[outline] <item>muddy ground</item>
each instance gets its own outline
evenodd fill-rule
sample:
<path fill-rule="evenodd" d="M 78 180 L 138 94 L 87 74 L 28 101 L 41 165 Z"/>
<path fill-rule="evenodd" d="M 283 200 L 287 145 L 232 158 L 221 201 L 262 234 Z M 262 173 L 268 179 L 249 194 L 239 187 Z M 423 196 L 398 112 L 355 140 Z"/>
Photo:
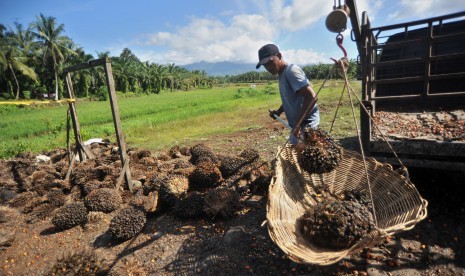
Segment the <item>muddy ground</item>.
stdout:
<path fill-rule="evenodd" d="M 333 265 L 325 267 L 293 263 L 270 238 L 265 224 L 267 191 L 266 184 L 257 181 L 257 175 L 262 178 L 270 177 L 268 170 L 277 148 L 285 144 L 287 131 L 277 122 L 266 122 L 263 127 L 251 129 L 230 135 L 211 137 L 180 146 L 179 150 L 189 148 L 201 142 L 217 154 L 238 156 L 246 149 L 252 149 L 259 153 L 259 161 L 250 165 L 256 169 L 262 166 L 254 175 L 250 174 L 251 167 L 237 175 L 234 181 L 224 181 L 223 185 L 232 185 L 240 191 L 240 206 L 231 217 L 209 216 L 187 219 L 176 217 L 171 209 L 154 210 L 153 206 L 144 206 L 146 213 L 146 222 L 142 230 L 129 240 L 115 240 L 108 231 L 112 218 L 118 214 L 118 210 L 109 213 L 89 212 L 87 223 L 64 230 L 57 229 L 51 220 L 60 205 L 47 192 L 52 189 L 65 190 L 66 200 L 63 204 L 71 202 L 82 202 L 85 194 L 96 187 L 112 187 L 119 177 L 119 170 L 106 169 L 104 175 L 99 175 L 92 185 L 83 183 L 82 178 L 89 177 L 91 171 L 98 171 L 99 166 L 122 167 L 112 151 L 112 145 L 94 146 L 93 150 L 97 157 L 88 168 L 78 169 L 82 165 L 78 162 L 68 182 L 63 181 L 68 168 L 63 148 L 46 154 L 53 158 L 50 164 L 36 164 L 35 155 L 28 154 L 0 162 L 0 275 L 75 275 L 109 274 L 114 275 L 465 275 L 465 223 L 464 174 L 430 170 L 410 169 L 410 176 L 420 193 L 428 202 L 428 217 L 417 224 L 415 228 L 388 238 L 377 246 L 348 257 Z M 150 152 L 143 149 L 132 149 L 130 145 L 132 178 L 144 184 L 175 170 L 176 159 L 189 160 L 190 156 L 168 149 L 157 152 Z M 135 201 L 126 192 L 121 205 L 121 209 Z M 355 139 L 343 139 L 342 143 L 345 147 L 353 148 Z M 13 200 L 26 192 L 32 193 L 24 200 Z M 45 204 L 55 202 L 56 207 L 45 208 Z"/>

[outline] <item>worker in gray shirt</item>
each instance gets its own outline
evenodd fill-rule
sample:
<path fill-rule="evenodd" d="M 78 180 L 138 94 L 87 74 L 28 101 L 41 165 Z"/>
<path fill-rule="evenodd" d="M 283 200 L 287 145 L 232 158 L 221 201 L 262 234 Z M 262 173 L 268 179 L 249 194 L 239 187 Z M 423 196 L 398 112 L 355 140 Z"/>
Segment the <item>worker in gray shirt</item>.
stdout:
<path fill-rule="evenodd" d="M 317 99 L 316 94 L 302 69 L 299 66 L 285 62 L 277 46 L 273 44 L 266 44 L 258 50 L 259 61 L 256 66 L 257 70 L 262 64 L 267 71 L 273 75 L 279 75 L 279 88 L 282 104 L 277 110 L 270 110 L 269 116 L 275 119 L 274 115 L 280 116 L 284 110 L 289 126 L 292 128 L 289 139 L 289 144 L 297 144 L 299 136 L 304 128 L 308 127 L 315 128 L 319 127 L 320 117 L 318 107 L 316 103 Z"/>

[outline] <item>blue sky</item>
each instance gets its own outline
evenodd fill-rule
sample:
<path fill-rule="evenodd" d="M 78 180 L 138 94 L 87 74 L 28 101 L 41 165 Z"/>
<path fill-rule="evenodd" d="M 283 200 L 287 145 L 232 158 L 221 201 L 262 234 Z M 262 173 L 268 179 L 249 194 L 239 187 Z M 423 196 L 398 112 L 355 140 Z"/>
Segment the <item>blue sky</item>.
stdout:
<path fill-rule="evenodd" d="M 195 1 L 183 0 L 153 1 L 133 0 L 128 1 L 116 0 L 109 1 L 99 0 L 0 0 L 0 23 L 12 28 L 15 21 L 26 26 L 40 15 L 56 17 L 57 23 L 65 25 L 65 34 L 88 53 L 97 57 L 96 53 L 109 51 L 112 56 L 118 56 L 124 48 L 129 48 L 140 60 L 163 64 L 172 63 L 182 65 L 203 61 L 211 62 L 228 61 L 242 63 L 256 63 L 258 47 L 270 42 L 277 43 L 286 61 L 303 65 L 320 62 L 331 63 L 330 57 L 341 58 L 342 53 L 335 43 L 336 34 L 329 32 L 325 26 L 325 18 L 332 10 L 334 0 L 295 0 L 291 1 L 277 0 L 199 0 Z M 465 0 L 358 0 L 358 12 L 367 11 L 373 26 L 380 26 L 416 20 L 465 10 Z M 349 58 L 357 58 L 355 43 L 351 41 L 349 31 L 344 32 L 344 45 L 347 49 Z"/>

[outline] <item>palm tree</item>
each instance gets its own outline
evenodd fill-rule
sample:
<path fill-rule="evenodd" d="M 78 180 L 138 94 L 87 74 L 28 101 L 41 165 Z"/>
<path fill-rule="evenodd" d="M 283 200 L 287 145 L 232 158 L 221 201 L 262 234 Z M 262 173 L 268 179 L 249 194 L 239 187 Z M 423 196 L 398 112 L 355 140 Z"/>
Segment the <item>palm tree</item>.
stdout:
<path fill-rule="evenodd" d="M 37 80 L 37 76 L 33 69 L 29 67 L 21 61 L 20 57 L 15 56 L 15 51 L 13 50 L 9 50 L 11 51 L 6 52 L 6 54 L 2 53 L 0 53 L 0 63 L 6 66 L 6 67 L 9 71 L 11 73 L 16 85 L 16 92 L 15 99 L 18 100 L 19 98 L 20 88 L 19 83 L 16 76 L 15 71 L 18 71 L 22 74 L 29 77 L 33 80 L 35 81 Z"/>
<path fill-rule="evenodd" d="M 81 96 L 88 97 L 91 84 L 92 76 L 96 74 L 95 72 L 95 68 L 86 68 L 88 69 L 79 70 L 75 72 L 72 76 L 73 83 L 76 83 L 75 96 Z M 93 59 L 92 55 L 86 53 L 82 48 L 78 47 L 73 47 L 73 48 L 77 55 L 72 55 L 67 57 L 66 61 L 64 62 L 64 66 L 70 66 L 76 64 L 84 63 L 89 61 Z"/>
<path fill-rule="evenodd" d="M 120 56 L 112 58 L 113 70 L 115 78 L 116 85 L 118 90 L 125 92 L 131 90 L 130 86 L 133 86 L 137 75 L 137 67 L 140 62 L 138 58 L 132 53 L 130 49 L 124 48 Z"/>
<path fill-rule="evenodd" d="M 43 52 L 43 63 L 45 64 L 47 57 L 51 57 L 53 64 L 53 68 L 55 80 L 55 100 L 58 100 L 58 72 L 61 65 L 64 59 L 64 54 L 75 54 L 75 52 L 69 47 L 71 39 L 68 37 L 61 34 L 64 33 L 64 25 L 62 24 L 57 25 L 56 19 L 53 17 L 45 17 L 42 13 L 37 19 L 37 21 L 32 23 L 30 26 L 36 30 L 34 34 L 42 44 Z"/>
<path fill-rule="evenodd" d="M 22 24 L 15 22 L 16 30 L 8 32 L 9 39 L 14 45 L 16 47 L 26 56 L 33 60 L 36 49 L 37 44 L 34 40 L 34 34 L 30 26 L 25 31 Z"/>
<path fill-rule="evenodd" d="M 171 80 L 168 75 L 168 67 L 164 65 L 154 63 L 152 64 L 151 65 L 151 76 L 154 80 L 154 87 L 155 93 L 160 93 L 162 89 L 163 90 L 166 89 L 167 84 L 166 83 L 166 82 Z"/>
<path fill-rule="evenodd" d="M 26 42 L 25 36 L 27 36 L 27 31 L 23 31 L 21 24 L 15 23 L 17 32 L 12 30 L 4 34 L 0 37 L 0 62 L 2 70 L 10 73 L 16 86 L 15 100 L 19 100 L 20 86 L 16 74 L 18 72 L 30 78 L 35 81 L 37 80 L 37 75 L 33 69 L 25 63 L 31 58 L 25 56 L 26 52 L 25 48 L 29 48 L 30 44 Z"/>
<path fill-rule="evenodd" d="M 170 84 L 170 89 L 172 93 L 177 83 L 178 79 L 177 80 L 179 73 L 178 66 L 177 66 L 173 63 L 167 65 L 167 80 L 169 80 Z"/>

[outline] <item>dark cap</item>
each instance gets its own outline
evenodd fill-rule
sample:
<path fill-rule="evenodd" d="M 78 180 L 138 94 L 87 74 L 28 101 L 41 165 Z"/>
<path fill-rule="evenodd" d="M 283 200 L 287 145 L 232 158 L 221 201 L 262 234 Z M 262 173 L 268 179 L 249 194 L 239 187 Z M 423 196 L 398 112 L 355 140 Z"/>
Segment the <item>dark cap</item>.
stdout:
<path fill-rule="evenodd" d="M 279 51 L 278 47 L 274 44 L 267 44 L 260 48 L 258 52 L 259 61 L 256 66 L 256 70 L 257 69 L 262 65 L 265 64 L 269 61 L 271 57 L 279 53 Z"/>

